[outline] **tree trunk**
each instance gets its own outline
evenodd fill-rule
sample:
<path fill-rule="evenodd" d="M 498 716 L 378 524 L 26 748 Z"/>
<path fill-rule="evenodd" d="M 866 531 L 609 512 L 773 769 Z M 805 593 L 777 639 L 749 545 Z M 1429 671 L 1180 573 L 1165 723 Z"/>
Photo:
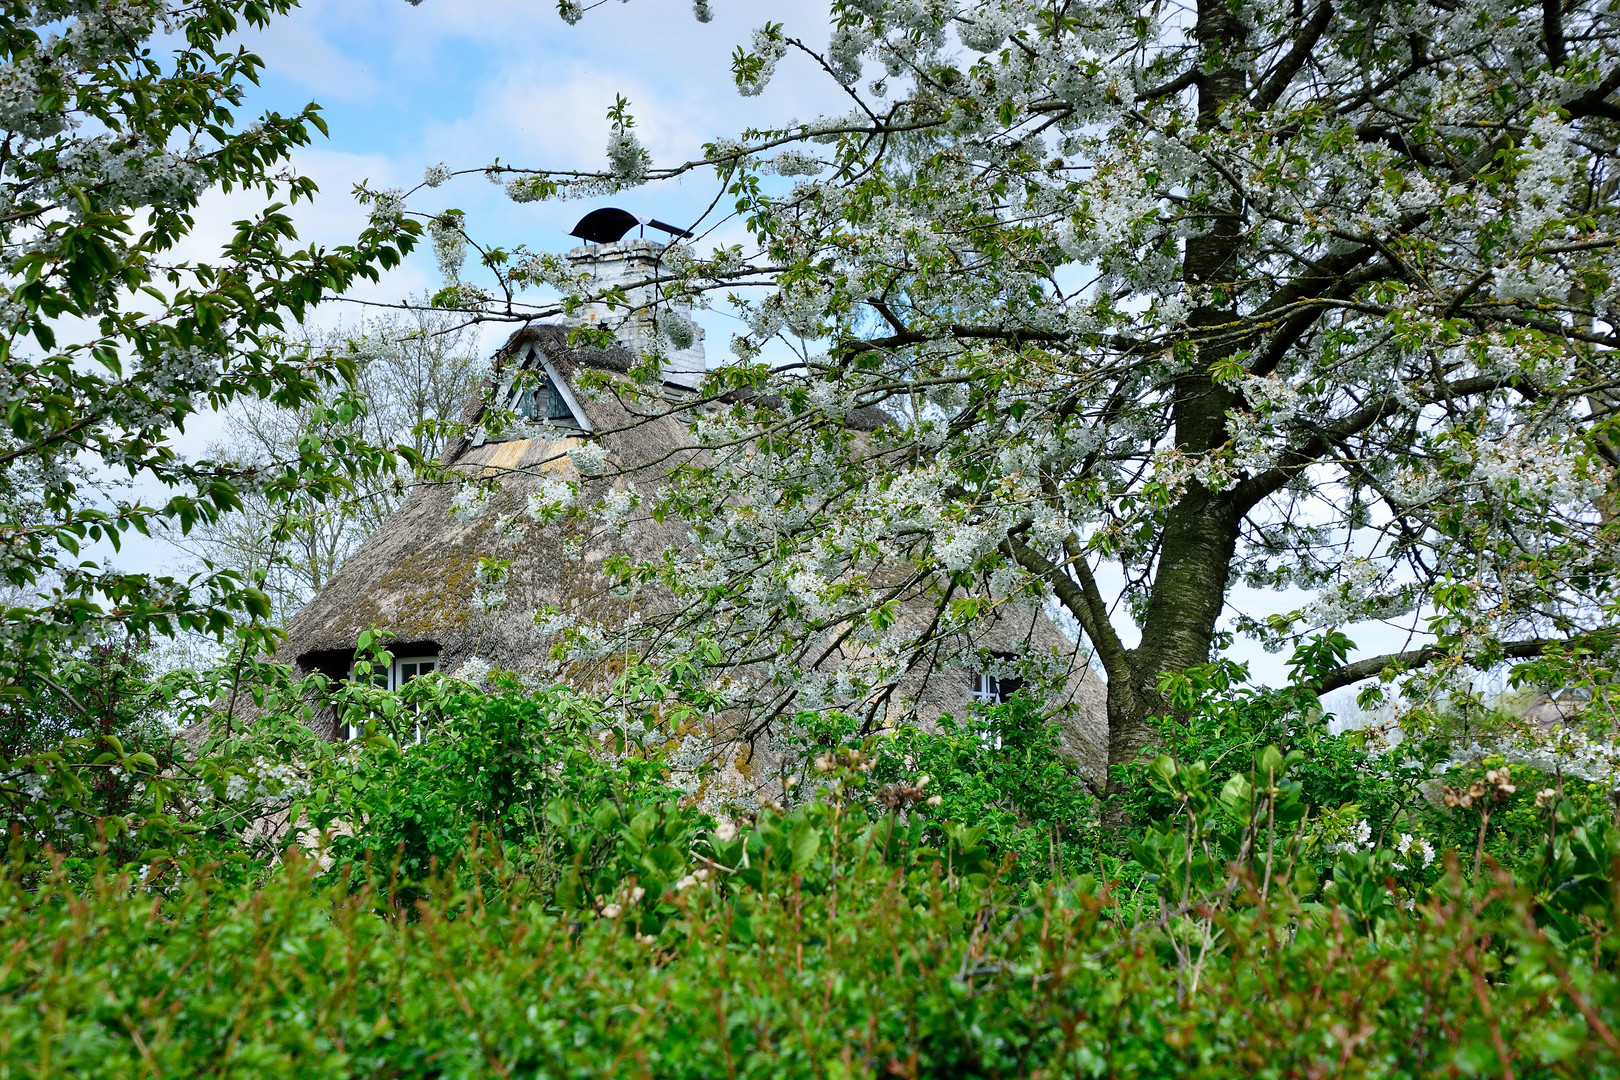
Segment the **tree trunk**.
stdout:
<path fill-rule="evenodd" d="M 1243 513 L 1230 497 L 1193 484 L 1166 517 L 1139 647 L 1127 653 L 1127 671 L 1108 671 L 1109 778 L 1102 822 L 1113 830 L 1126 824 L 1114 768 L 1131 763 L 1158 735 L 1150 720 L 1167 712 L 1156 690 L 1159 676 L 1209 662 L 1216 625 L 1222 610 Z M 1212 192 L 1208 231 L 1186 239 L 1183 260 L 1183 279 L 1201 300 L 1189 316 L 1196 356 L 1193 369 L 1175 381 L 1172 410 L 1177 446 L 1191 457 L 1204 456 L 1228 442 L 1227 413 L 1243 405 L 1243 396 L 1212 378 L 1212 368 L 1239 347 L 1233 336 L 1216 330 L 1236 322 L 1241 278 L 1242 207 L 1235 191 Z M 1244 65 L 1247 28 L 1228 0 L 1200 0 L 1195 34 L 1201 45 L 1198 97 L 1200 128 L 1218 126 L 1223 107 L 1247 94 L 1248 78 Z"/>
<path fill-rule="evenodd" d="M 1127 823 L 1119 795 L 1123 789 L 1114 770 L 1135 760 L 1142 749 L 1157 742 L 1157 731 L 1150 720 L 1167 715 L 1168 709 L 1156 690 L 1160 675 L 1207 663 L 1230 576 L 1242 514 L 1231 501 L 1200 489 L 1185 496 L 1172 511 L 1161 539 L 1161 552 L 1145 618 L 1141 646 L 1127 653 L 1127 672 L 1109 671 L 1107 706 L 1109 729 L 1107 800 L 1103 810 L 1103 827 L 1116 831 Z"/>

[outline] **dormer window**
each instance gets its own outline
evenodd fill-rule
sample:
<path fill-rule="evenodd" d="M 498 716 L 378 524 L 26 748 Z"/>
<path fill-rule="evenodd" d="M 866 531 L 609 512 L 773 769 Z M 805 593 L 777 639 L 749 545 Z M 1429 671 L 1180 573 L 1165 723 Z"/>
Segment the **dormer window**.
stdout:
<path fill-rule="evenodd" d="M 526 420 L 538 423 L 549 422 L 575 426 L 575 417 L 567 399 L 561 394 L 549 374 L 541 371 L 530 374 L 539 378 L 525 379 L 514 404 L 513 411 Z"/>
<path fill-rule="evenodd" d="M 544 354 L 531 347 L 524 354 L 507 387 L 505 405 L 521 423 L 575 428 L 585 432 L 593 431 L 591 423 L 568 385 Z"/>
<path fill-rule="evenodd" d="M 392 691 L 398 691 L 408 682 L 438 670 L 439 660 L 437 655 L 424 655 L 399 658 L 395 658 L 386 671 L 375 671 L 372 676 L 378 686 L 385 686 Z M 352 741 L 360 736 L 361 728 L 351 724 L 344 724 L 340 733 L 343 740 Z M 412 725 L 411 742 L 419 744 L 424 740 L 425 732 L 421 723 L 417 722 Z"/>
<path fill-rule="evenodd" d="M 1024 681 L 1016 677 L 1000 677 L 987 671 L 979 671 L 970 674 L 970 697 L 974 703 L 986 706 L 992 706 L 1008 702 L 1024 685 Z M 993 659 L 1009 661 L 1014 658 L 1011 653 L 1003 654 L 991 654 Z"/>

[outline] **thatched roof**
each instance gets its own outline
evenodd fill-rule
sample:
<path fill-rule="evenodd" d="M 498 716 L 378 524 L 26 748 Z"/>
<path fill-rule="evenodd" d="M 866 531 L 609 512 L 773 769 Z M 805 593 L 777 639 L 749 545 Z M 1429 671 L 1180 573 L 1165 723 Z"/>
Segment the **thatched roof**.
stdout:
<path fill-rule="evenodd" d="M 402 506 L 343 564 L 326 587 L 289 622 L 283 655 L 308 670 L 346 671 L 360 632 L 376 628 L 391 634 L 390 649 L 400 656 L 418 647 L 438 653 L 447 671 L 474 654 L 502 667 L 527 668 L 541 646 L 531 617 L 543 605 L 598 609 L 595 616 L 617 623 L 635 607 L 606 595 L 597 566 L 614 548 L 648 556 L 682 539 L 683 531 L 648 520 L 635 520 L 623 538 L 592 534 L 576 521 L 527 526 L 519 540 L 506 526 L 525 523 L 528 498 L 551 478 L 581 482 L 567 452 L 585 442 L 584 434 L 552 426 L 543 438 L 478 439 L 490 382 L 463 412 L 464 436 L 447 448 L 442 462 L 461 476 L 500 481 L 485 510 L 469 523 L 451 515 L 459 483 L 417 483 Z M 684 427 L 671 418 L 633 418 L 618 400 L 574 395 L 622 476 L 583 483 L 581 501 L 588 504 L 610 486 L 631 481 L 644 492 L 655 486 L 688 436 Z M 563 379 L 572 381 L 582 367 L 623 374 L 634 359 L 626 349 L 569 348 L 563 328 L 537 325 L 519 331 L 497 352 L 490 380 L 498 384 L 508 366 L 534 346 Z M 480 557 L 510 558 L 512 564 L 506 608 L 488 614 L 474 604 Z"/>

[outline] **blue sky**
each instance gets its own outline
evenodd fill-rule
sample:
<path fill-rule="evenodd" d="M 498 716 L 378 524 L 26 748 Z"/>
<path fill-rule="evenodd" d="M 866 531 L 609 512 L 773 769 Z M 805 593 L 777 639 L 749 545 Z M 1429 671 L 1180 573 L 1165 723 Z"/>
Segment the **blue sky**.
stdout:
<path fill-rule="evenodd" d="M 248 110 L 296 108 L 310 99 L 323 105 L 331 136 L 297 156 L 297 167 L 322 185 L 322 198 L 296 215 L 305 240 L 337 244 L 356 234 L 364 215 L 349 193 L 355 182 L 410 188 L 430 164 L 472 169 L 498 160 L 518 166 L 602 168 L 609 127 L 605 112 L 619 93 L 631 100 L 639 136 L 661 166 L 701 156 L 704 141 L 755 125 L 774 124 L 840 107 L 836 85 L 795 56 L 784 61 L 773 84 L 759 98 L 740 98 L 729 77 L 731 51 L 767 19 L 819 46 L 828 36 L 825 2 L 717 3 L 714 21 L 699 25 L 687 3 L 658 0 L 605 3 L 572 27 L 562 21 L 548 0 L 426 0 L 415 7 L 402 0 L 308 0 L 295 14 L 244 40 L 267 61 L 267 73 Z M 514 204 L 482 177 L 462 177 L 413 201 L 413 209 L 436 211 L 454 206 L 467 212 L 469 232 L 479 240 L 560 251 L 575 245 L 565 233 L 593 203 Z M 670 221 L 691 221 L 714 196 L 712 174 L 623 193 L 611 201 Z M 390 300 L 437 285 L 432 259 L 425 251 L 362 298 Z M 215 198 L 205 213 L 199 243 L 209 244 L 241 209 L 235 199 Z M 342 304 L 322 317 L 339 318 Z"/>
<path fill-rule="evenodd" d="M 705 140 L 841 107 L 841 91 L 808 63 L 790 55 L 763 95 L 743 99 L 730 80 L 730 53 L 767 19 L 819 46 L 828 36 L 825 1 L 716 3 L 713 22 L 698 24 L 688 3 L 652 0 L 604 3 L 573 27 L 545 0 L 319 0 L 306 0 L 293 14 L 240 39 L 267 64 L 259 86 L 251 89 L 238 120 L 244 124 L 267 110 L 293 112 L 312 100 L 321 106 L 331 134 L 295 154 L 294 167 L 320 184 L 320 196 L 291 210 L 303 241 L 330 246 L 351 241 L 366 224 L 366 212 L 351 195 L 355 183 L 410 189 L 434 163 L 473 169 L 498 161 L 524 167 L 603 168 L 610 124 L 605 115 L 618 94 L 631 100 L 639 136 L 659 166 L 701 157 Z M 435 213 L 454 206 L 467 212 L 468 232 L 481 242 L 561 252 L 579 243 L 566 234 L 585 211 L 608 202 L 670 221 L 691 222 L 714 197 L 713 175 L 696 174 L 679 182 L 641 188 L 604 200 L 516 204 L 480 175 L 461 177 L 412 199 L 411 208 Z M 261 192 L 206 195 L 181 255 L 207 260 L 231 237 L 231 224 L 264 203 Z M 392 302 L 436 288 L 442 281 L 426 244 L 400 268 L 353 291 L 351 301 Z M 191 557 L 161 540 L 133 539 L 113 561 L 129 569 L 188 570 Z M 196 418 L 179 441 L 183 452 L 197 454 L 222 435 L 227 418 L 215 415 Z M 373 312 L 355 302 L 337 302 L 314 311 L 317 326 L 350 325 Z M 735 324 L 722 312 L 700 313 L 712 351 L 723 354 Z M 482 333 L 486 354 L 510 331 L 497 323 Z M 734 224 L 714 238 L 727 243 L 746 239 Z"/>

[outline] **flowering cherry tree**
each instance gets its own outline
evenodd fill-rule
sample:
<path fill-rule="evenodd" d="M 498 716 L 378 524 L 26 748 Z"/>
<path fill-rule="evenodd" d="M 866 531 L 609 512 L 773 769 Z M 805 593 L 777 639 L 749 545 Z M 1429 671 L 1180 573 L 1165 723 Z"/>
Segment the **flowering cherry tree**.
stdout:
<path fill-rule="evenodd" d="M 236 624 L 252 628 L 264 645 L 269 602 L 242 574 L 213 570 L 185 580 L 109 569 L 122 538 L 168 526 L 180 532 L 238 506 L 247 486 L 283 499 L 292 492 L 341 491 L 355 476 L 387 466 L 387 457 L 350 444 L 336 463 L 313 450 L 289 468 L 271 471 L 181 457 L 174 440 L 190 417 L 237 400 L 256 399 L 293 407 L 320 399 L 325 388 L 353 382 L 352 364 L 283 347 L 281 334 L 317 300 L 395 263 L 420 230 L 413 221 L 384 222 L 344 249 L 287 250 L 295 236 L 285 203 L 313 195 L 314 184 L 284 168 L 290 152 L 325 127 L 314 105 L 240 125 L 236 113 L 262 65 L 256 55 L 228 44 L 236 32 L 286 13 L 294 0 L 14 0 L 0 8 L 0 389 L 6 423 L 0 439 L 0 576 L 10 587 L 10 606 L 0 616 L 0 694 L 31 696 L 52 685 L 58 651 L 113 625 L 137 637 L 184 628 L 222 634 Z M 175 250 L 192 229 L 199 198 L 209 190 L 262 192 L 262 209 L 240 221 L 215 260 L 188 261 Z M 324 397 L 343 410 L 342 393 Z"/>
<path fill-rule="evenodd" d="M 999 607 L 1056 603 L 1073 616 L 1107 675 L 1111 763 L 1127 762 L 1152 735 L 1162 676 L 1208 662 L 1225 626 L 1278 646 L 1316 640 L 1300 659 L 1323 690 L 1398 672 L 1416 692 L 1506 659 L 1602 654 L 1612 606 L 1616 364 L 1616 181 L 1611 164 L 1620 118 L 1620 22 L 1605 4 L 1478 0 L 1441 5 L 1290 0 L 1200 0 L 1192 6 L 1051 0 L 835 0 L 831 41 L 805 41 L 767 24 L 734 60 L 739 91 L 759 94 L 782 63 L 809 62 L 844 89 L 847 113 L 714 141 L 701 159 L 665 166 L 649 160 L 621 103 L 605 168 L 597 175 L 489 167 L 520 200 L 593 194 L 711 169 L 754 242 L 748 247 L 679 246 L 663 259 L 662 295 L 728 299 L 747 322 L 698 407 L 681 404 L 703 453 L 652 498 L 693 525 L 693 545 L 631 572 L 682 597 L 658 641 L 769 667 L 772 688 L 761 717 L 803 697 L 825 648 L 858 644 L 860 660 L 830 693 L 868 706 Z M 545 284 L 577 303 L 584 287 L 546 257 L 480 249 L 500 285 L 440 297 L 492 317 L 528 317 L 518 292 Z M 1398 654 L 1354 657 L 1336 628 L 1367 619 L 1405 620 L 1418 636 Z M 1238 584 L 1310 592 L 1297 610 L 1222 623 L 1229 589 Z M 893 421 L 868 432 L 845 423 L 853 410 L 877 407 Z"/>

